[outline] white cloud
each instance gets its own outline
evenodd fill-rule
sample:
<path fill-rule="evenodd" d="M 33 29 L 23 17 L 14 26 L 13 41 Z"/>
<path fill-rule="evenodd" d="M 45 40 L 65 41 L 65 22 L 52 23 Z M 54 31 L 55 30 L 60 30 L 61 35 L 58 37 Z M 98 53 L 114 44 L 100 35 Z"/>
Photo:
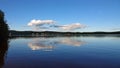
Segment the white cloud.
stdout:
<path fill-rule="evenodd" d="M 33 28 L 33 30 L 38 31 L 46 31 L 47 30 L 48 31 L 52 29 L 61 30 L 67 31 L 79 29 L 86 27 L 86 26 L 79 23 L 75 23 L 66 25 L 56 25 L 56 22 L 53 20 L 38 20 L 34 19 L 32 20 L 28 23 L 28 27 L 29 26 Z M 55 28 L 52 28 L 53 27 Z"/>
<path fill-rule="evenodd" d="M 54 26 L 57 27 L 63 30 L 71 30 L 80 29 L 86 27 L 86 26 L 79 23 L 75 23 L 66 25 L 58 26 Z"/>
<path fill-rule="evenodd" d="M 28 23 L 28 26 L 41 26 L 47 24 L 52 24 L 56 22 L 52 20 L 34 20 L 36 19 L 32 20 Z"/>

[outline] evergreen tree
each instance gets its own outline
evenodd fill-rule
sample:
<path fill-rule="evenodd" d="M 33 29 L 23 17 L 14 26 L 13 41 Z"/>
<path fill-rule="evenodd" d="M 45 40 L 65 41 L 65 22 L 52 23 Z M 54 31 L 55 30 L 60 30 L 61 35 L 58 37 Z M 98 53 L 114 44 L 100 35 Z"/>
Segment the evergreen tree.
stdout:
<path fill-rule="evenodd" d="M 8 30 L 8 25 L 4 19 L 4 12 L 0 10 L 0 38 L 3 39 L 8 38 L 8 33 L 9 35 Z"/>

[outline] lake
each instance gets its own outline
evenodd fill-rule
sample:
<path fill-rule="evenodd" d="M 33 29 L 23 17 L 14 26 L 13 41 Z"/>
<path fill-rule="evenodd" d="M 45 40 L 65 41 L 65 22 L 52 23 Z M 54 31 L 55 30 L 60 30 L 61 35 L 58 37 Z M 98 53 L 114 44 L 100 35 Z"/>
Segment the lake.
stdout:
<path fill-rule="evenodd" d="M 28 38 L 17 38 L 9 39 L 8 43 L 4 42 L 2 43 L 7 43 L 2 45 L 7 45 L 8 46 L 3 46 L 0 56 L 0 67 L 3 68 L 120 68 L 120 37 L 98 37 L 90 36 L 88 37 L 46 37 Z"/>

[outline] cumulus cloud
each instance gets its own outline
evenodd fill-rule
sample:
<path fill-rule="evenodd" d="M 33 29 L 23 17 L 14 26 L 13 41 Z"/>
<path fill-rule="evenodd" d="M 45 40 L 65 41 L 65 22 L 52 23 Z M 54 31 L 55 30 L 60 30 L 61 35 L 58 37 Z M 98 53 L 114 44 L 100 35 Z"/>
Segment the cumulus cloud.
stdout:
<path fill-rule="evenodd" d="M 32 20 L 28 23 L 28 26 L 41 26 L 47 24 L 52 24 L 56 22 L 52 20 L 34 20 L 36 19 Z"/>
<path fill-rule="evenodd" d="M 56 25 L 53 27 L 59 28 L 63 30 L 72 30 L 79 29 L 87 27 L 86 26 L 79 23 L 72 23 L 74 24 L 62 25 L 60 26 Z"/>
<path fill-rule="evenodd" d="M 56 22 L 53 20 L 38 20 L 34 19 L 32 20 L 27 24 L 30 28 L 31 26 L 33 30 L 36 31 L 41 30 L 39 31 L 44 31 L 50 28 L 50 25 L 52 25 Z"/>
<path fill-rule="evenodd" d="M 60 29 L 61 30 L 66 30 L 66 31 L 79 29 L 83 28 L 87 27 L 86 26 L 79 23 L 76 23 L 64 25 L 56 25 L 56 22 L 53 20 L 38 20 L 35 19 L 31 20 L 28 24 L 28 26 L 33 27 L 33 28 L 36 32 L 36 30 L 42 30 L 40 31 L 47 30 L 51 30 L 49 29 L 54 28 L 58 30 Z"/>

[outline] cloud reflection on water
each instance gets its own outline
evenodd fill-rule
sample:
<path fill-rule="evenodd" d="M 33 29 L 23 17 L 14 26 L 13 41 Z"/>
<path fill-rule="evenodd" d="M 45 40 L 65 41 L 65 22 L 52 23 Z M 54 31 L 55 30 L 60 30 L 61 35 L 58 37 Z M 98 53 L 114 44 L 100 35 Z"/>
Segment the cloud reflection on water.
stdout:
<path fill-rule="evenodd" d="M 68 38 L 64 38 L 66 39 L 63 39 L 59 41 L 57 41 L 61 44 L 74 46 L 80 46 L 85 43 L 86 42 L 84 42 L 80 40 L 72 39 Z"/>
<path fill-rule="evenodd" d="M 67 45 L 74 46 L 78 47 L 86 43 L 82 41 L 81 40 L 81 39 L 69 37 L 63 37 L 61 38 L 34 38 L 30 43 L 29 41 L 28 45 L 31 49 L 32 50 L 39 50 L 46 51 L 50 51 L 55 50 L 53 49 L 57 46 L 55 45 Z"/>
<path fill-rule="evenodd" d="M 30 43 L 28 44 L 31 49 L 34 50 L 44 50 L 51 51 L 48 49 L 53 49 L 54 47 L 50 45 L 47 45 L 39 43 Z"/>

